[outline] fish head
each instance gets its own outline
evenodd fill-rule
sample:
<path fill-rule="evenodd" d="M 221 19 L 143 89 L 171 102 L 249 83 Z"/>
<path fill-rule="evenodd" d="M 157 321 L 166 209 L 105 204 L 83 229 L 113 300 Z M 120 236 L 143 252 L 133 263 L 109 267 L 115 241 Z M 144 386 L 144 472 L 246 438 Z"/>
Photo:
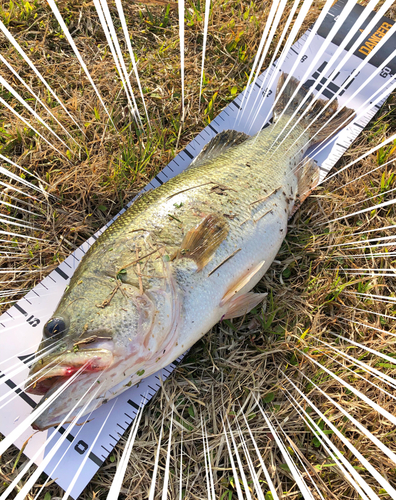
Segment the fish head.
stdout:
<path fill-rule="evenodd" d="M 161 359 L 166 358 L 176 340 L 177 300 L 173 283 L 163 280 L 162 284 L 157 283 L 145 290 L 123 281 L 84 276 L 80 282 L 73 281 L 61 300 L 54 314 L 44 325 L 42 339 L 24 391 L 42 396 L 44 402 L 63 385 L 65 389 L 35 421 L 34 428 L 42 430 L 58 423 L 71 411 L 66 421 L 71 421 L 88 401 L 93 386 L 98 388 L 97 400 L 88 404 L 85 413 L 99 406 L 102 401 L 111 399 L 115 394 L 114 388 L 126 380 L 125 389 L 162 367 Z"/>

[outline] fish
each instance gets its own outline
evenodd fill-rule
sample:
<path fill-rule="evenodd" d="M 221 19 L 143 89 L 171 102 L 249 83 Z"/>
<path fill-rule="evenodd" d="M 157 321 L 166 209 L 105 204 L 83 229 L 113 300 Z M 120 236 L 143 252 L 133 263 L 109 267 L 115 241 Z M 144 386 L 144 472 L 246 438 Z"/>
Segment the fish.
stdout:
<path fill-rule="evenodd" d="M 261 279 L 273 261 L 286 235 L 288 221 L 319 181 L 319 166 L 306 153 L 309 147 L 327 139 L 352 119 L 354 111 L 347 108 L 338 109 L 338 101 L 313 100 L 312 94 L 294 78 L 282 72 L 278 81 L 272 123 L 253 136 L 233 130 L 220 131 L 204 148 L 187 169 L 157 188 L 142 195 L 102 233 L 86 254 L 77 268 L 54 313 L 44 326 L 42 340 L 29 373 L 26 392 L 43 396 L 38 406 L 47 405 L 33 423 L 33 429 L 42 430 L 87 414 L 175 360 L 197 342 L 220 320 L 243 316 L 263 301 L 266 294 L 251 291 Z"/>

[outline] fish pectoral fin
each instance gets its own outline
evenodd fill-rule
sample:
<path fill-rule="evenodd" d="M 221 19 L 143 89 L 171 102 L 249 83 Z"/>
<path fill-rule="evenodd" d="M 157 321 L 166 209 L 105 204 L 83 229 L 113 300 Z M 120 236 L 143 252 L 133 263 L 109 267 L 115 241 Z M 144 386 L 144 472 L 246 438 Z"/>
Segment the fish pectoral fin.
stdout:
<path fill-rule="evenodd" d="M 218 215 L 210 214 L 203 219 L 198 225 L 187 232 L 181 244 L 180 248 L 172 258 L 185 258 L 192 259 L 196 264 L 199 271 L 210 261 L 213 255 L 223 240 L 227 237 L 229 230 L 228 223 L 224 217 Z"/>
<path fill-rule="evenodd" d="M 230 300 L 228 309 L 222 319 L 230 319 L 239 317 L 243 316 L 249 312 L 261 302 L 264 300 L 268 293 L 257 293 L 249 292 Z"/>
<path fill-rule="evenodd" d="M 189 166 L 188 168 L 199 166 L 215 158 L 230 148 L 234 147 L 246 141 L 250 136 L 244 133 L 233 130 L 225 130 L 216 135 L 203 149 L 197 156 Z"/>
<path fill-rule="evenodd" d="M 248 285 L 251 281 L 260 271 L 265 263 L 265 259 L 253 267 L 229 287 L 223 297 L 220 303 L 220 307 L 224 306 L 228 302 L 235 297 L 235 295 L 239 293 L 244 287 Z M 251 290 L 255 284 L 254 282 L 250 287 Z"/>
<path fill-rule="evenodd" d="M 291 217 L 305 200 L 317 186 L 319 182 L 319 178 L 320 170 L 316 161 L 308 157 L 307 157 L 302 160 L 302 164 L 297 167 L 298 169 L 296 173 L 298 182 L 296 199 L 293 206 L 292 210 L 289 216 Z"/>

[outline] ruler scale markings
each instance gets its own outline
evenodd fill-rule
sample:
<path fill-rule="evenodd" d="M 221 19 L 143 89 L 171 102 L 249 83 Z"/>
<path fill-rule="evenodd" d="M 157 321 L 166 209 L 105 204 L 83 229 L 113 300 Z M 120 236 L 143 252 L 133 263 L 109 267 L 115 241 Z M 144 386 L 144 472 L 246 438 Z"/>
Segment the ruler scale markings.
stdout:
<path fill-rule="evenodd" d="M 365 115 L 354 123 L 353 124 L 354 128 L 351 126 L 344 130 L 337 136 L 338 142 L 335 143 L 336 139 L 334 138 L 318 156 L 322 159 L 317 163 L 322 172 L 328 172 L 339 158 L 340 158 L 348 146 L 344 146 L 343 143 L 347 142 L 351 142 L 359 135 L 360 131 L 368 122 L 371 119 L 382 104 L 382 102 L 377 105 L 372 107 Z M 223 130 L 231 127 L 231 122 L 233 122 L 227 109 L 229 107 L 232 112 L 236 112 L 234 108 L 240 106 L 236 103 L 232 102 L 227 107 L 211 124 L 204 128 L 202 132 L 205 131 L 207 139 L 203 141 L 207 143 L 211 137 L 219 132 L 213 127 L 216 126 Z M 292 46 L 287 55 L 288 62 L 285 62 L 282 68 L 278 68 L 279 72 L 283 71 L 287 72 L 287 69 L 290 68 L 299 52 L 296 52 L 296 50 L 304 49 L 306 54 L 310 57 L 315 53 L 316 47 L 306 47 L 303 45 L 312 29 L 308 29 L 306 33 L 302 36 L 298 42 Z M 171 164 L 177 166 L 176 173 L 180 172 L 189 160 L 179 154 L 169 165 L 164 168 L 162 172 L 166 178 L 173 176 L 174 172 L 170 165 Z M 50 275 L 44 279 L 48 281 L 45 285 L 42 281 L 40 284 L 48 291 L 46 284 L 52 289 L 54 288 L 63 290 L 65 282 L 63 281 L 55 281 Z M 260 113 L 254 126 L 256 127 L 255 131 L 259 130 L 262 126 L 262 123 L 259 123 L 260 117 L 266 114 L 272 103 L 271 98 L 265 100 L 265 102 L 263 97 L 260 102 L 264 102 L 262 114 Z M 97 235 L 93 235 L 91 241 L 90 238 L 82 249 L 83 245 L 74 252 L 72 253 L 70 258 L 74 258 L 78 263 L 79 260 L 74 253 L 81 251 L 81 255 L 85 254 L 84 248 L 89 248 L 91 242 L 97 239 Z M 256 92 L 256 85 L 262 88 L 256 84 L 247 89 L 237 97 L 238 101 L 236 102 L 240 102 L 250 94 L 248 93 Z M 124 406 L 119 408 L 124 408 L 128 405 L 138 410 L 140 407 L 131 399 L 128 400 L 128 396 L 126 396 L 123 401 Z M 326 49 L 327 52 L 323 55 L 323 59 L 320 63 L 324 61 L 326 57 L 330 57 L 336 48 L 336 44 L 331 43 L 328 49 Z M 159 388 L 162 386 L 154 381 L 156 379 L 161 382 L 161 379 L 156 375 L 147 379 L 153 386 Z M 111 452 L 103 445 L 105 444 L 112 449 L 113 444 L 108 444 L 104 440 L 106 440 L 106 435 L 104 432 L 103 434 L 102 444 L 98 443 L 107 453 Z M 88 456 L 96 466 L 100 466 L 103 462 L 94 453 L 93 456 Z M 257 80 L 261 82 L 273 71 L 272 67 L 263 72 Z M 76 499 L 84 487 L 86 483 L 80 484 L 72 494 Z M 354 61 L 359 60 L 356 56 L 352 54 L 349 63 L 348 61 L 349 66 L 348 71 L 353 68 Z M 321 44 L 326 37 L 326 34 L 319 33 L 315 39 Z M 162 380 L 165 380 L 172 372 L 167 369 L 163 369 L 162 374 Z M 186 157 L 192 155 L 191 151 L 195 151 L 194 145 L 190 142 L 189 148 L 186 152 Z M 380 77 L 373 81 L 373 87 L 378 84 L 377 88 L 383 83 L 383 79 Z M 331 9 L 338 14 L 342 10 L 339 3 Z M 137 387 L 128 389 L 127 394 L 135 394 L 134 398 L 137 398 L 137 390 L 133 391 Z M 161 184 L 160 179 L 157 182 L 149 183 L 145 190 L 149 189 L 149 187 L 156 187 L 157 183 Z M 81 430 L 81 435 L 85 433 L 87 437 L 84 439 L 88 439 L 90 430 L 85 431 L 85 426 Z M 6 313 L 14 322 L 17 322 L 17 318 L 12 316 L 7 310 Z M 376 66 L 370 63 L 367 66 L 369 72 Z M 348 76 L 347 70 L 346 73 L 339 77 L 344 81 Z M 364 81 L 364 75 L 359 75 L 356 80 Z M 39 294 L 34 289 L 32 290 L 36 297 L 41 298 Z M 122 428 L 116 421 L 111 428 L 116 429 L 117 425 Z M 131 421 L 135 418 L 123 412 Z M 52 273 L 56 272 L 58 276 L 62 274 L 58 270 L 54 270 Z M 175 363 L 168 365 L 171 370 L 174 368 Z M 104 227 L 95 234 L 102 234 Z M 64 261 L 68 268 L 73 269 L 66 261 Z M 329 18 L 335 17 L 333 13 L 329 14 Z M 277 68 L 277 62 L 273 63 L 274 68 Z M 241 116 L 243 116 L 246 110 L 241 111 Z M 299 69 L 297 69 L 295 75 L 297 78 Z M 366 94 L 362 90 L 362 99 Z M 146 386 L 155 392 L 152 386 Z M 272 87 L 272 92 L 274 93 L 275 84 Z M 342 105 L 342 99 L 340 95 L 340 105 Z M 113 440 L 118 441 L 111 435 L 109 434 Z M 65 478 L 63 484 L 68 484 Z M 204 137 L 204 135 L 199 134 L 199 137 Z M 107 227 L 111 224 L 109 223 L 104 226 Z M 132 410 L 132 413 L 136 414 L 135 410 Z M 222 127 L 218 124 L 223 122 Z M 352 92 L 349 88 L 347 92 Z M 45 295 L 47 301 L 48 294 Z M 5 328 L 4 324 L 0 323 L 4 328 Z M 179 362 L 182 358 L 181 356 L 178 360 Z M 0 373 L 0 377 L 5 376 Z M 88 428 L 92 424 L 87 424 Z M 22 306 L 22 309 L 27 315 L 26 310 L 25 312 Z M 350 17 L 356 16 L 356 13 Z M 104 458 L 107 458 L 103 455 L 100 455 Z M 367 95 L 364 100 L 368 99 Z M 231 104 L 235 104 L 232 108 Z M 124 209 L 119 213 L 123 213 Z M 48 305 L 46 309 L 50 309 Z M 330 20 L 333 24 L 333 19 Z M 200 145 L 200 144 L 197 140 L 197 144 Z M 111 220 L 114 220 L 118 217 L 116 217 Z M 28 446 L 25 452 L 28 451 Z M 323 180 L 324 176 L 320 178 Z M 147 393 L 151 396 L 150 392 Z M 55 284 L 51 284 L 52 281 Z M 117 432 L 116 430 L 111 432 Z M 355 84 L 351 86 L 354 87 Z M 358 97 L 360 98 L 360 93 Z"/>
<path fill-rule="evenodd" d="M 216 134 L 218 134 L 217 130 L 211 125 L 210 124 L 208 125 L 211 130 Z M 209 136 L 209 133 L 208 134 Z"/>
<path fill-rule="evenodd" d="M 28 395 L 19 388 L 17 386 L 12 380 L 9 379 L 5 381 L 5 384 L 11 389 L 20 397 L 32 408 L 34 409 L 37 405 L 37 403 Z"/>
<path fill-rule="evenodd" d="M 60 267 L 56 267 L 58 268 L 55 268 L 55 270 L 63 279 L 68 280 L 69 278 L 69 277 Z"/>
<path fill-rule="evenodd" d="M 29 315 L 28 314 L 17 302 L 15 305 L 14 303 L 14 306 L 19 312 L 25 316 Z"/>

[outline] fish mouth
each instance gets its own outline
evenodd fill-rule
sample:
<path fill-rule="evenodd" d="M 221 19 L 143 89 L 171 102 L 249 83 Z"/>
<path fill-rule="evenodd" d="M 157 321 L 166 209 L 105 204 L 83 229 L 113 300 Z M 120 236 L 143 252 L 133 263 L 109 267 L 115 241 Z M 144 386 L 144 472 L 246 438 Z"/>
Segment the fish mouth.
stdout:
<path fill-rule="evenodd" d="M 113 354 L 110 350 L 104 349 L 90 349 L 88 350 L 80 350 L 76 352 L 69 352 L 64 354 L 49 356 L 39 361 L 32 366 L 29 375 L 28 387 L 25 388 L 25 392 L 36 395 L 45 395 L 55 386 L 59 386 L 66 381 L 83 367 L 83 373 L 90 373 L 103 371 L 110 367 L 113 362 Z"/>

